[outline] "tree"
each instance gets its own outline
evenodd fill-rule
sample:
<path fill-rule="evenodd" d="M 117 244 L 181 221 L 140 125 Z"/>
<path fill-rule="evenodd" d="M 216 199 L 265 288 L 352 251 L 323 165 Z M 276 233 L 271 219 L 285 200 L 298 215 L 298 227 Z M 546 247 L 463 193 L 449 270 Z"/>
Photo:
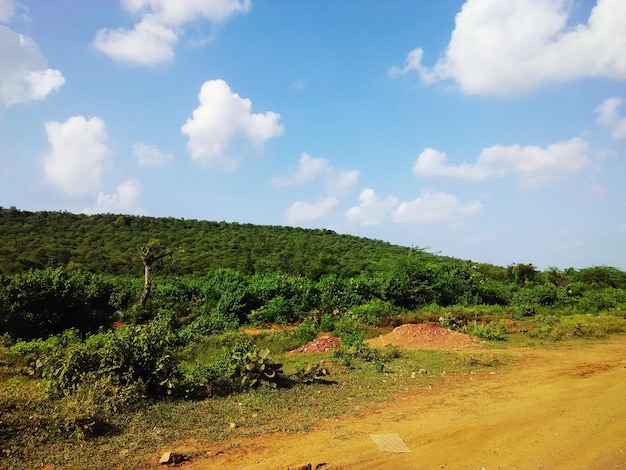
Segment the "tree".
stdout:
<path fill-rule="evenodd" d="M 513 282 L 521 286 L 523 286 L 535 283 L 539 274 L 539 272 L 535 266 L 532 264 L 519 263 L 510 265 L 507 269 L 508 279 Z"/>
<path fill-rule="evenodd" d="M 151 290 L 151 275 L 152 265 L 157 261 L 167 256 L 172 256 L 173 252 L 172 250 L 167 251 L 159 255 L 155 255 L 155 247 L 152 243 L 147 245 L 141 246 L 139 251 L 140 257 L 144 266 L 144 289 L 137 306 L 137 310 L 142 310 L 146 303 Z"/>

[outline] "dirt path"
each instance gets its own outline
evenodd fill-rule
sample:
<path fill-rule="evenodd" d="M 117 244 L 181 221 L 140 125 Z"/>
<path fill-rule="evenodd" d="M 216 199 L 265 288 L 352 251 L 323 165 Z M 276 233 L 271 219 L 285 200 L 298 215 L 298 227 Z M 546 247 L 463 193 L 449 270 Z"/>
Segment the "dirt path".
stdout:
<path fill-rule="evenodd" d="M 320 422 L 313 432 L 292 435 L 279 433 L 255 438 L 246 438 L 212 444 L 206 451 L 211 456 L 186 463 L 182 469 L 294 469 L 309 464 L 325 463 L 324 469 L 574 469 L 626 469 L 626 336 L 619 336 L 602 343 L 552 349 L 509 350 L 505 352 L 520 357 L 516 363 L 496 372 L 482 372 L 448 378 L 431 389 L 418 389 L 401 395 L 393 402 L 370 410 L 365 416 Z M 368 435 L 397 433 L 411 450 L 407 453 L 381 452 Z"/>

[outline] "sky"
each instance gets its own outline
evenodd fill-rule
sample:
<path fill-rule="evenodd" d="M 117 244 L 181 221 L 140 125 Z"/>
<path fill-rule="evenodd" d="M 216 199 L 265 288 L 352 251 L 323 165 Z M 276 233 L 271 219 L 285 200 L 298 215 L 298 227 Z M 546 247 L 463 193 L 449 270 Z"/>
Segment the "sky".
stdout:
<path fill-rule="evenodd" d="M 290 0 L 0 0 L 0 206 L 32 211 L 46 210 L 88 214 L 111 213 L 327 229 L 469 260 L 505 266 L 529 262 L 541 269 L 606 265 L 626 269 L 626 4 L 625 0 Z"/>

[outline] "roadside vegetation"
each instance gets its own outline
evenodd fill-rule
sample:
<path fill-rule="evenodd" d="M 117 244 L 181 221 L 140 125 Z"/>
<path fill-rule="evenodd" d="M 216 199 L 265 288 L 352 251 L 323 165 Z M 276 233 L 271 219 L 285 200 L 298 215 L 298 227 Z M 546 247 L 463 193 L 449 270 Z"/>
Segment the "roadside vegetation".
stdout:
<path fill-rule="evenodd" d="M 446 374 L 500 366 L 502 359 L 487 353 L 457 353 L 371 348 L 365 341 L 404 323 L 428 323 L 476 336 L 492 347 L 539 344 L 604 337 L 626 331 L 626 273 L 611 267 L 539 271 L 531 264 L 515 264 L 505 268 L 438 256 L 420 248 L 408 248 L 324 231 L 112 215 L 93 216 L 0 209 L 0 467 L 33 468 L 46 464 L 79 467 L 89 465 L 138 467 L 144 455 L 182 437 L 206 441 L 280 430 L 303 431 L 317 420 L 358 412 L 363 403 L 388 399 L 395 393 L 435 382 Z M 290 354 L 293 350 L 317 338 L 323 332 L 342 339 L 338 350 L 312 354 Z M 144 280 L 140 246 L 166 255 L 154 263 L 148 297 Z"/>

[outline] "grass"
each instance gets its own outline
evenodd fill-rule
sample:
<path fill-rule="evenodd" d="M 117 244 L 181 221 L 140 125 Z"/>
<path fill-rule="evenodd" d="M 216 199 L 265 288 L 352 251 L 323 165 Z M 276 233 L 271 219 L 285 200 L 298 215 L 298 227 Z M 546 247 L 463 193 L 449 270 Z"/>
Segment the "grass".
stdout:
<path fill-rule="evenodd" d="M 215 397 L 199 401 L 161 400 L 144 401 L 140 405 L 112 416 L 110 433 L 100 437 L 88 437 L 61 427 L 69 412 L 67 401 L 49 401 L 35 380 L 23 377 L 5 380 L 0 395 L 0 410 L 2 414 L 0 428 L 0 443 L 3 449 L 0 464 L 2 468 L 32 468 L 48 465 L 65 468 L 140 468 L 145 458 L 178 440 L 192 439 L 198 442 L 209 442 L 244 436 L 254 436 L 277 431 L 300 432 L 308 430 L 320 419 L 359 414 L 361 406 L 388 401 L 396 393 L 435 383 L 446 375 L 496 365 L 488 355 L 465 355 L 435 351 L 403 351 L 401 357 L 386 363 L 383 373 L 374 363 L 356 360 L 348 369 L 330 353 L 301 355 L 276 354 L 273 359 L 284 364 L 284 371 L 288 374 L 295 372 L 300 364 L 322 362 L 331 372 L 328 382 L 309 385 L 297 384 L 290 388 L 277 389 L 259 388 L 223 397 Z M 208 346 L 204 345 L 203 354 L 209 356 Z M 46 413 L 57 418 L 46 421 Z"/>
<path fill-rule="evenodd" d="M 282 363 L 285 374 L 292 374 L 308 364 L 321 363 L 331 372 L 327 382 L 276 389 L 260 388 L 204 400 L 144 399 L 113 414 L 107 422 L 110 427 L 106 435 L 91 438 L 80 431 L 80 425 L 87 416 L 72 396 L 54 400 L 47 398 L 37 379 L 25 375 L 25 369 L 13 370 L 5 357 L 8 351 L 0 346 L 0 468 L 28 469 L 51 465 L 55 468 L 140 468 L 148 466 L 146 458 L 157 454 L 177 441 L 202 444 L 240 437 L 261 435 L 277 431 L 296 433 L 309 430 L 319 420 L 359 414 L 373 404 L 383 404 L 392 399 L 395 394 L 431 385 L 448 375 L 501 366 L 507 361 L 501 353 L 495 356 L 487 352 L 462 354 L 438 351 L 402 351 L 399 358 L 384 361 L 384 367 L 377 361 L 369 362 L 357 358 L 347 364 L 332 353 L 298 355 L 285 352 L 296 347 L 293 336 L 284 330 L 274 334 L 262 333 L 253 338 L 237 333 L 208 337 L 191 344 L 181 353 L 189 361 L 211 362 L 223 354 L 224 348 L 244 340 L 255 341 L 257 346 L 271 348 L 273 361 Z M 523 320 L 523 327 L 505 335 L 507 340 L 484 343 L 495 348 L 553 345 L 604 337 L 609 334 L 626 332 L 626 315 L 622 312 L 596 315 L 548 315 Z M 94 402 L 94 414 L 100 410 Z"/>

